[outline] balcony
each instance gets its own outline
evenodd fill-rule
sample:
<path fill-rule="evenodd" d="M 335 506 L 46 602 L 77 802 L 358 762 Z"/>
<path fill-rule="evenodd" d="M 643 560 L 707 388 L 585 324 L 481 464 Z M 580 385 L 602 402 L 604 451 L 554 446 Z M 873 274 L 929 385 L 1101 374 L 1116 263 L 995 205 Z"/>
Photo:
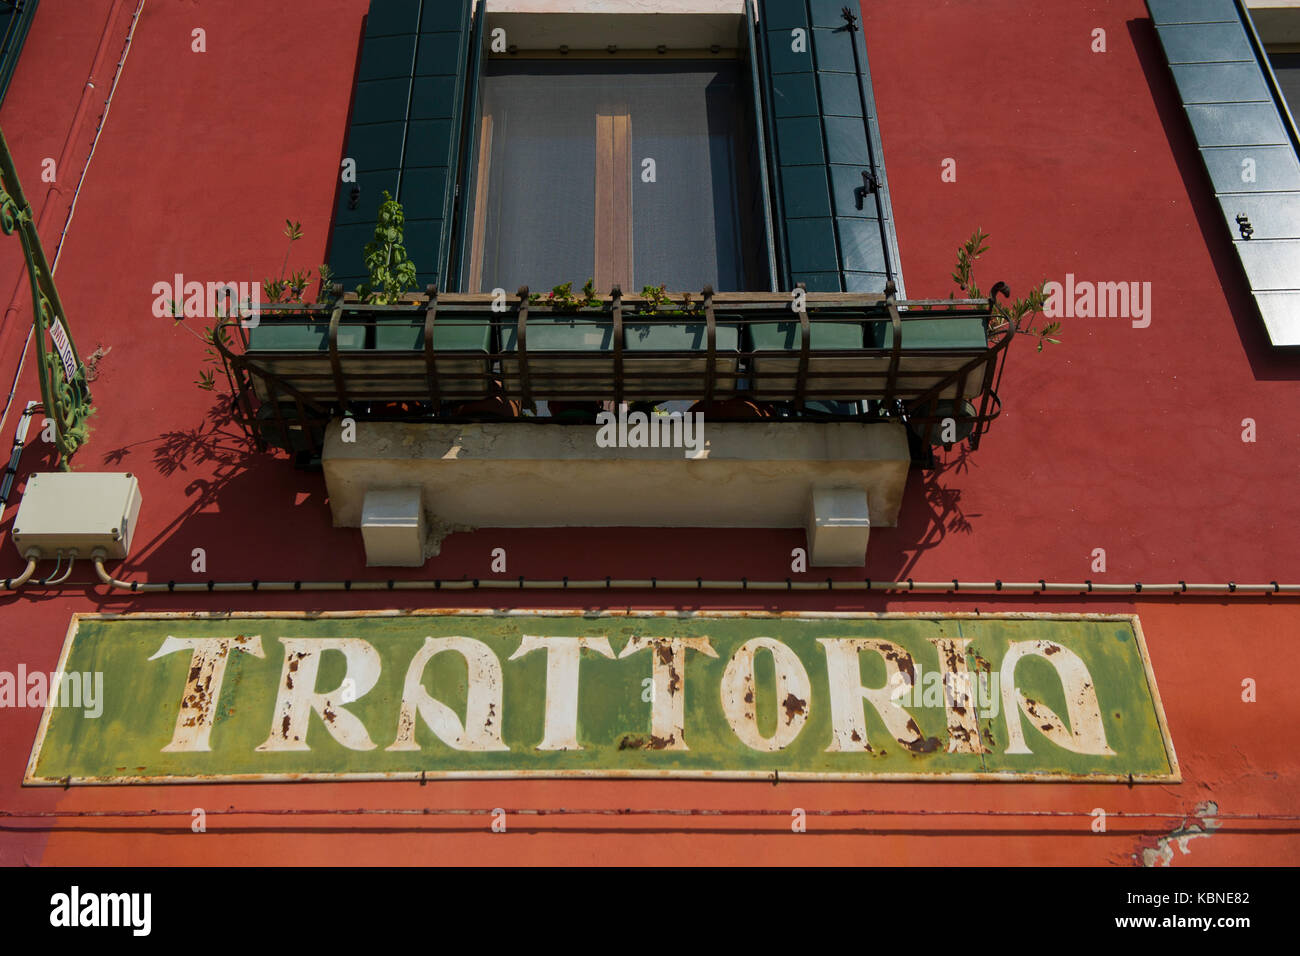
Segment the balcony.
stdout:
<path fill-rule="evenodd" d="M 299 465 L 323 467 L 336 526 L 363 528 L 371 564 L 423 565 L 447 532 L 476 527 L 656 526 L 807 527 L 812 565 L 861 565 L 869 527 L 895 525 L 910 464 L 927 464 L 933 445 L 978 441 L 1001 408 L 995 389 L 1012 331 L 996 321 L 989 299 L 897 300 L 886 294 L 800 293 L 804 309 L 794 311 L 795 296 L 767 293 L 674 294 L 655 300 L 618 293 L 556 307 L 523 291 L 514 296 L 427 293 L 390 306 L 367 305 L 348 295 L 329 305 L 266 306 L 253 328 L 227 322 L 219 346 L 235 395 L 234 414 L 257 448 L 287 450 Z M 629 407 L 643 418 L 699 416 L 699 446 L 609 439 L 613 409 L 626 422 Z"/>
<path fill-rule="evenodd" d="M 790 422 L 817 420 L 908 423 L 927 447 L 948 418 L 974 446 L 1000 408 L 994 380 L 1010 334 L 1005 328 L 989 333 L 992 309 L 987 299 L 898 300 L 877 294 L 807 293 L 805 311 L 794 313 L 790 294 L 708 292 L 693 296 L 673 295 L 658 304 L 639 296 L 604 295 L 595 306 L 558 308 L 529 302 L 526 294 L 500 298 L 482 294 L 425 294 L 388 307 L 365 304 L 348 295 L 331 305 L 267 305 L 253 328 L 227 322 L 220 348 L 236 392 L 236 415 L 255 444 L 286 449 L 304 462 L 320 458 L 324 426 L 331 420 L 461 423 L 518 419 L 533 424 L 589 423 L 572 405 L 691 402 L 712 419 L 745 417 Z"/>

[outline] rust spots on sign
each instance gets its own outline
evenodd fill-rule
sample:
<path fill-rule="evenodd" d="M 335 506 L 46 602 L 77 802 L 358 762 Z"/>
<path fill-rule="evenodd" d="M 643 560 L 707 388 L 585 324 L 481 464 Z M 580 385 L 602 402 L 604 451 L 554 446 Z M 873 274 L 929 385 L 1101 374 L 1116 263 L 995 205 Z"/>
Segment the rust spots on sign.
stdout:
<path fill-rule="evenodd" d="M 909 719 L 906 728 L 916 736 L 910 741 L 899 737 L 897 741 L 914 754 L 924 754 L 933 752 L 939 748 L 940 742 L 937 737 L 925 738 L 914 719 Z"/>
<path fill-rule="evenodd" d="M 782 704 L 787 716 L 787 724 L 792 723 L 795 716 L 806 713 L 807 701 L 799 698 L 794 693 L 788 693 Z"/>
<path fill-rule="evenodd" d="M 661 750 L 667 749 L 676 743 L 675 735 L 671 735 L 665 738 L 651 734 L 645 737 L 636 735 L 625 735 L 620 740 L 618 750 L 638 749 Z"/>
<path fill-rule="evenodd" d="M 880 652 L 887 661 L 893 662 L 899 671 L 907 676 L 909 682 L 915 684 L 915 670 L 910 654 L 897 648 L 893 644 L 882 642 L 879 646 Z"/>

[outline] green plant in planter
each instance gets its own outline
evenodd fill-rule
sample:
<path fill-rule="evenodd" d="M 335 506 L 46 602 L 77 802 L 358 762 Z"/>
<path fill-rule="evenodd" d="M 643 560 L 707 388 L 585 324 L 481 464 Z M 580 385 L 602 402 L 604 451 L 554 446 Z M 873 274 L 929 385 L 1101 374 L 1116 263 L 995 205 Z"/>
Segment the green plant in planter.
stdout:
<path fill-rule="evenodd" d="M 600 300 L 594 289 L 594 279 L 589 278 L 582 288 L 580 296 L 574 294 L 571 281 L 554 287 L 549 293 L 530 293 L 529 300 L 531 304 L 543 305 L 559 310 L 596 307 L 600 304 Z"/>
<path fill-rule="evenodd" d="M 305 291 L 310 282 L 311 270 L 288 272 L 287 268 L 292 249 L 293 243 L 300 240 L 303 235 L 300 223 L 286 219 L 283 233 L 288 240 L 288 244 L 279 277 L 264 279 L 262 285 L 263 296 L 270 303 L 285 303 L 302 302 Z"/>
<path fill-rule="evenodd" d="M 364 302 L 381 305 L 395 303 L 416 286 L 417 267 L 408 256 L 404 246 L 404 214 L 401 204 L 384 191 L 373 239 L 364 249 L 365 262 L 370 280 L 358 287 L 357 292 Z"/>
<path fill-rule="evenodd" d="M 1028 335 L 1038 340 L 1038 352 L 1042 351 L 1046 343 L 1061 344 L 1059 339 L 1053 337 L 1062 327 L 1060 320 L 1040 324 L 1039 320 L 1045 318 L 1043 311 L 1046 296 L 1045 281 L 1030 291 L 1028 297 L 1014 300 L 1009 306 L 995 301 L 993 315 L 989 325 L 989 332 L 997 332 L 1009 327 L 1013 333 Z M 990 237 L 977 228 L 971 238 L 959 248 L 957 264 L 952 279 L 969 298 L 979 299 L 984 297 L 975 281 L 974 264 L 987 249 L 986 241 Z"/>
<path fill-rule="evenodd" d="M 657 286 L 645 285 L 641 291 L 641 295 L 646 301 L 643 311 L 651 313 L 655 312 L 670 300 L 664 284 Z"/>

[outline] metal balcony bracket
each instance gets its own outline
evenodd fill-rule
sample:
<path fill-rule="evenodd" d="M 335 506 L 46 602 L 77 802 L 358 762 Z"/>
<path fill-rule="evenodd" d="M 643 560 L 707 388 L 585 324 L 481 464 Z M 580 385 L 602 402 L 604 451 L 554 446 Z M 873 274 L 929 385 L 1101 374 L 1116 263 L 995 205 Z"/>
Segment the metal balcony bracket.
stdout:
<path fill-rule="evenodd" d="M 430 399 L 435 408 L 440 404 L 441 397 L 434 345 L 434 334 L 437 314 L 438 298 L 438 286 L 430 284 L 426 289 L 428 300 L 425 312 L 423 336 L 423 346 L 425 361 L 427 382 Z"/>
<path fill-rule="evenodd" d="M 329 357 L 336 390 L 341 407 L 346 410 L 349 405 L 346 383 L 338 350 L 338 336 L 344 305 L 341 300 L 334 305 L 331 316 L 328 334 Z"/>
<path fill-rule="evenodd" d="M 893 337 L 890 358 L 887 391 L 885 397 L 885 404 L 888 408 L 893 402 L 902 348 L 902 323 L 896 300 L 896 288 L 893 282 L 888 281 L 885 288 L 886 302 L 890 317 Z"/>
<path fill-rule="evenodd" d="M 614 382 L 615 386 L 614 401 L 616 410 L 623 403 L 624 387 L 624 356 L 622 295 L 621 286 L 615 285 L 611 292 L 611 301 L 613 325 L 612 340 L 614 371 Z"/>
<path fill-rule="evenodd" d="M 705 402 L 712 402 L 714 396 L 716 377 L 717 330 L 713 299 L 715 294 L 712 285 L 706 285 L 703 290 L 703 296 L 706 327 L 706 340 L 707 354 L 706 359 Z"/>
<path fill-rule="evenodd" d="M 806 299 L 804 299 L 802 309 L 798 312 L 800 323 L 800 350 L 795 392 L 795 405 L 797 410 L 801 412 L 805 409 L 808 372 L 810 362 L 811 332 L 810 322 L 807 310 Z M 801 282 L 796 284 L 796 288 L 806 292 L 806 284 Z"/>
<path fill-rule="evenodd" d="M 527 327 L 529 296 L 529 287 L 525 285 L 519 288 L 517 294 L 519 300 L 516 330 L 521 398 L 522 406 L 530 409 L 534 407 L 529 371 L 527 347 Z"/>
<path fill-rule="evenodd" d="M 44 416 L 55 423 L 55 446 L 61 470 L 71 470 L 71 459 L 89 437 L 87 420 L 93 409 L 85 368 L 78 355 L 60 298 L 36 228 L 33 212 L 24 194 L 6 141 L 0 132 L 0 227 L 6 236 L 18 231 L 33 299 L 33 340 L 37 356 L 37 368 Z"/>

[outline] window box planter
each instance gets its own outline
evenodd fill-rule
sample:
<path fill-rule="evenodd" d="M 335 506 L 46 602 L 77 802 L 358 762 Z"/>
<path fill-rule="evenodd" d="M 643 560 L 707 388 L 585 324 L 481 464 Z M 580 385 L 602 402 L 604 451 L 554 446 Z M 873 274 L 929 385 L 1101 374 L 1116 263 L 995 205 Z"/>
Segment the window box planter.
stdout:
<path fill-rule="evenodd" d="M 682 316 L 680 321 L 667 322 L 664 316 L 651 323 L 646 316 L 632 315 L 624 324 L 625 372 L 625 396 L 630 400 L 659 400 L 669 397 L 694 397 L 701 393 L 707 373 L 707 324 L 702 316 Z M 739 363 L 739 316 L 716 314 L 714 397 L 720 399 L 735 396 Z"/>
<path fill-rule="evenodd" d="M 868 388 L 881 386 L 891 364 L 888 352 L 893 346 L 893 330 L 890 322 L 874 321 L 859 323 L 821 322 L 810 316 L 810 352 L 806 390 L 849 400 Z M 988 348 L 983 322 L 978 319 L 905 320 L 899 369 L 900 373 L 935 373 L 931 375 L 905 375 L 900 381 L 899 396 L 923 393 L 960 366 L 962 357 L 943 353 L 964 350 L 973 354 Z M 798 375 L 800 343 L 800 323 L 794 320 L 778 323 L 753 323 L 747 331 L 748 350 L 753 352 L 752 366 L 755 398 L 773 400 L 790 391 Z M 977 370 L 968 375 L 966 386 L 959 397 L 957 382 L 945 388 L 940 397 L 950 399 L 967 398 L 979 392 L 983 371 Z M 829 353 L 865 350 L 873 350 L 878 354 L 837 356 Z M 832 373 L 853 373 L 848 377 L 832 377 Z"/>
<path fill-rule="evenodd" d="M 615 396 L 614 326 L 612 316 L 596 309 L 570 314 L 547 314 L 537 310 L 527 320 L 527 346 L 530 393 L 537 400 L 561 394 L 567 399 L 609 400 Z M 707 329 L 704 317 L 682 316 L 680 321 L 651 320 L 647 314 L 628 314 L 623 319 L 623 398 L 627 401 L 656 401 L 703 396 L 707 369 Z M 739 365 L 739 335 L 737 325 L 723 322 L 736 316 L 718 316 L 715 344 L 715 397 L 734 396 Z M 517 327 L 507 325 L 502 333 L 503 373 L 507 389 L 514 395 L 521 389 L 519 361 L 510 354 L 518 352 Z"/>
<path fill-rule="evenodd" d="M 301 313 L 287 315 L 263 314 L 257 325 L 248 329 L 247 353 L 259 368 L 278 377 L 293 379 L 303 376 L 328 375 L 330 370 L 329 353 L 329 335 L 330 321 L 328 313 Z M 340 353 L 362 352 L 366 346 L 366 326 L 359 320 L 345 320 L 340 323 L 337 343 Z M 332 394 L 332 383 L 321 380 L 318 387 L 308 386 L 302 390 L 308 396 Z M 258 398 L 264 401 L 269 399 L 262 376 L 253 375 L 254 388 Z"/>
<path fill-rule="evenodd" d="M 906 381 L 909 389 L 915 392 L 923 391 L 936 385 L 962 363 L 962 358 L 947 353 L 959 350 L 975 353 L 987 349 L 988 340 L 983 321 L 976 319 L 962 319 L 942 320 L 911 320 L 903 323 L 902 355 L 899 364 L 900 372 L 933 372 L 933 375 L 909 377 Z M 941 391 L 938 397 L 949 409 L 979 393 L 984 374 L 982 366 L 967 375 L 964 388 L 959 388 L 960 383 L 953 383 Z M 889 323 L 878 323 L 881 349 L 893 348 L 893 329 Z"/>
<path fill-rule="evenodd" d="M 845 399 L 855 398 L 854 379 L 833 377 L 833 373 L 888 372 L 888 360 L 858 355 L 834 356 L 836 351 L 853 352 L 878 347 L 868 336 L 867 323 L 820 322 L 810 315 L 810 353 L 808 368 L 806 389 L 810 393 L 841 393 Z M 761 400 L 786 400 L 794 388 L 798 375 L 801 344 L 801 322 L 795 321 L 751 323 L 746 330 L 746 350 L 753 353 L 751 368 L 754 397 Z"/>
<path fill-rule="evenodd" d="M 436 315 L 433 334 L 434 365 L 439 393 L 449 400 L 468 401 L 485 398 L 490 390 L 491 322 L 481 314 L 440 309 Z M 349 359 L 346 365 L 350 380 L 356 374 L 359 386 L 368 390 L 385 387 L 386 380 L 396 377 L 407 384 L 407 397 L 428 395 L 428 378 L 424 347 L 425 312 L 422 306 L 414 314 L 378 314 L 374 320 L 373 353 L 386 353 L 380 361 L 371 360 L 369 355 Z M 382 373 L 383 379 L 367 379 L 367 372 Z"/>
<path fill-rule="evenodd" d="M 607 400 L 614 396 L 613 318 L 602 310 L 585 310 L 574 313 L 549 313 L 542 308 L 530 310 L 526 326 L 528 393 L 532 399 Z M 507 393 L 513 395 L 524 395 L 519 359 L 515 357 L 519 351 L 517 327 L 508 323 L 502 330 L 502 372 Z"/>

